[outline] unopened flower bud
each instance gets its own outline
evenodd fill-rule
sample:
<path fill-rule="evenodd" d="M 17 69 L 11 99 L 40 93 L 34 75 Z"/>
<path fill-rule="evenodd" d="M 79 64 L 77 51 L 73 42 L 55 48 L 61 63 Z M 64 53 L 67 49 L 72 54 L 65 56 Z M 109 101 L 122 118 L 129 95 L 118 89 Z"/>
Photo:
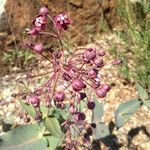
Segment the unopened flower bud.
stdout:
<path fill-rule="evenodd" d="M 95 69 L 93 69 L 89 71 L 88 74 L 89 77 L 92 78 L 92 79 L 97 77 L 98 71 Z"/>
<path fill-rule="evenodd" d="M 81 113 L 77 113 L 74 118 L 75 120 L 75 121 L 79 122 L 80 121 L 84 121 L 86 117 L 84 113 L 80 112 Z"/>
<path fill-rule="evenodd" d="M 112 62 L 113 65 L 118 65 L 122 64 L 122 60 L 118 59 L 114 60 Z"/>
<path fill-rule="evenodd" d="M 41 15 L 46 16 L 49 12 L 48 8 L 46 7 L 41 7 L 39 11 L 39 15 Z"/>
<path fill-rule="evenodd" d="M 54 55 L 56 59 L 60 59 L 62 55 L 62 52 L 57 52 L 59 51 L 53 53 L 53 55 Z"/>
<path fill-rule="evenodd" d="M 87 109 L 93 110 L 95 107 L 95 103 L 93 102 L 88 102 L 87 107 L 89 108 Z"/>
<path fill-rule="evenodd" d="M 80 91 L 86 87 L 86 85 L 84 84 L 82 79 L 75 79 L 72 83 L 73 90 L 77 92 L 79 92 Z"/>
<path fill-rule="evenodd" d="M 43 44 L 41 43 L 37 44 L 36 44 L 33 49 L 35 51 L 38 53 L 42 53 L 44 49 Z"/>
<path fill-rule="evenodd" d="M 88 62 L 90 60 L 94 59 L 96 56 L 96 49 L 94 48 L 88 48 L 83 54 L 83 59 L 84 57 L 87 61 Z"/>
<path fill-rule="evenodd" d="M 107 92 L 107 91 L 102 89 L 98 89 L 96 92 L 97 96 L 100 98 L 104 98 L 106 96 Z"/>
<path fill-rule="evenodd" d="M 106 84 L 102 84 L 101 87 L 103 89 L 107 91 L 107 92 L 111 89 L 110 85 Z"/>
<path fill-rule="evenodd" d="M 86 116 L 84 113 L 80 113 L 78 114 L 79 120 L 85 120 Z"/>
<path fill-rule="evenodd" d="M 105 55 L 105 51 L 103 50 L 99 50 L 98 53 L 99 56 L 104 56 Z"/>
<path fill-rule="evenodd" d="M 86 97 L 86 93 L 81 92 L 77 94 L 77 98 L 79 101 L 82 100 Z"/>
<path fill-rule="evenodd" d="M 103 59 L 96 59 L 95 58 L 94 63 L 97 67 L 103 67 L 104 66 L 104 62 Z"/>
<path fill-rule="evenodd" d="M 96 89 L 100 86 L 100 82 L 99 81 L 95 81 L 92 85 L 93 88 Z"/>
<path fill-rule="evenodd" d="M 34 95 L 32 96 L 31 96 L 27 98 L 27 102 L 31 105 L 35 107 L 39 107 L 40 101 L 38 97 Z"/>
<path fill-rule="evenodd" d="M 60 91 L 61 92 L 56 92 L 54 96 L 54 99 L 58 102 L 62 102 L 65 98 L 65 94 L 64 93 Z"/>

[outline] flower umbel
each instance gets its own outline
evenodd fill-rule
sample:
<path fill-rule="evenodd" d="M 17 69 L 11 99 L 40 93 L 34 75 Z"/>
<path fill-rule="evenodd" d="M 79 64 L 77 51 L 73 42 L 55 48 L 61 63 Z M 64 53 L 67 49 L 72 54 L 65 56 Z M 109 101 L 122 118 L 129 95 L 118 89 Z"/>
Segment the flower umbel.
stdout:
<path fill-rule="evenodd" d="M 85 109 L 89 111 L 94 110 L 96 104 L 93 97 L 98 97 L 96 98 L 100 101 L 104 99 L 111 88 L 109 84 L 104 82 L 101 76 L 101 71 L 108 63 L 105 62 L 104 56 L 106 55 L 105 50 L 101 49 L 99 51 L 97 47 L 91 47 L 79 48 L 71 53 L 66 53 L 63 45 L 62 38 L 63 30 L 67 30 L 72 21 L 69 17 L 67 13 L 63 12 L 53 17 L 49 15 L 49 11 L 47 7 L 43 7 L 39 10 L 38 14 L 33 22 L 33 26 L 29 30 L 28 28 L 26 32 L 29 39 L 24 45 L 47 60 L 49 62 L 50 70 L 43 76 L 47 75 L 48 79 L 45 83 L 33 91 L 30 91 L 26 99 L 28 104 L 33 106 L 36 112 L 35 119 L 40 120 L 45 119 L 41 111 L 41 105 L 45 105 L 48 109 L 47 116 L 45 117 L 49 117 L 49 111 L 53 110 L 51 115 L 53 115 L 53 111 L 57 109 L 57 110 L 61 111 L 66 110 L 69 114 L 67 119 L 63 115 L 60 121 L 65 131 L 65 138 L 66 142 L 65 146 L 71 148 L 75 148 L 76 144 L 80 144 L 77 141 L 72 139 L 71 134 L 71 129 L 76 128 L 80 130 L 86 129 L 93 128 L 91 124 L 92 123 L 88 123 L 87 115 L 84 110 Z M 47 48 L 47 46 L 52 39 L 56 40 L 59 44 L 59 46 L 53 50 L 53 47 Z M 86 144 L 90 140 L 89 135 L 84 136 L 82 135 L 83 140 Z M 122 63 L 118 60 L 111 63 L 109 63 L 114 65 Z M 85 108 L 81 109 L 81 106 L 84 102 Z M 32 75 L 27 78 L 32 80 Z"/>

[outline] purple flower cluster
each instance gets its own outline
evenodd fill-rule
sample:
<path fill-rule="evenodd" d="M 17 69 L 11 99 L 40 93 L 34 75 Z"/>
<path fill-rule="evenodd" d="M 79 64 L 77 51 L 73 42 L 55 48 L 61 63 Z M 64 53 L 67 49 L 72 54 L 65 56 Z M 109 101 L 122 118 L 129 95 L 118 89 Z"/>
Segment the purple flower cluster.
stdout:
<path fill-rule="evenodd" d="M 49 11 L 47 7 L 42 7 L 39 12 L 36 18 L 34 19 L 32 28 L 27 30 L 27 35 L 31 38 L 37 37 L 48 40 L 49 39 L 54 38 L 60 42 L 61 48 L 60 50 L 52 52 L 46 51 L 44 47 L 43 41 L 35 43 L 28 42 L 24 45 L 29 48 L 35 52 L 42 55 L 46 59 L 49 61 L 52 66 L 53 71 L 49 74 L 50 78 L 45 84 L 38 88 L 32 93 L 27 97 L 27 103 L 36 108 L 34 109 L 40 108 L 40 104 L 45 102 L 45 104 L 50 110 L 53 106 L 59 109 L 67 109 L 70 114 L 70 118 L 67 119 L 63 124 L 64 127 L 68 129 L 74 125 L 79 125 L 83 127 L 86 127 L 88 123 L 86 121 L 86 114 L 80 109 L 80 105 L 82 101 L 87 104 L 86 108 L 92 111 L 95 107 L 95 103 L 92 97 L 91 98 L 91 93 L 97 95 L 97 98 L 101 100 L 101 99 L 105 97 L 111 88 L 109 84 L 103 83 L 100 75 L 100 71 L 105 65 L 104 61 L 105 51 L 102 49 L 98 50 L 94 47 L 87 48 L 83 49 L 79 49 L 66 57 L 65 55 L 63 46 L 61 40 L 61 35 L 63 30 L 67 30 L 72 21 L 68 16 L 68 14 L 63 12 L 53 17 L 49 16 Z M 41 115 L 38 110 L 35 118 L 39 120 L 39 115 Z M 72 146 L 69 140 L 68 141 L 66 135 L 67 146 Z M 48 18 L 53 24 L 53 26 L 48 25 Z M 116 61 L 112 64 L 119 64 L 121 61 Z M 47 56 L 43 54 L 43 51 L 47 52 Z M 44 96 L 44 101 L 41 102 L 41 100 Z M 58 89 L 59 85 L 62 88 Z"/>

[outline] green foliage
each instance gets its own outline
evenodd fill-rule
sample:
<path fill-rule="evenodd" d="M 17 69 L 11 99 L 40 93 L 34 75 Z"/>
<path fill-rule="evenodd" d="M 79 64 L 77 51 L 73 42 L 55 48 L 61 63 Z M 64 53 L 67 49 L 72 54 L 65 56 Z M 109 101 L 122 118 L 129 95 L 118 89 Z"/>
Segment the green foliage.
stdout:
<path fill-rule="evenodd" d="M 60 147 L 60 142 L 61 144 L 60 140 L 61 139 L 54 136 L 48 136 L 47 139 L 49 144 L 49 148 L 48 146 L 47 150 L 55 150 L 59 145 Z"/>
<path fill-rule="evenodd" d="M 60 138 L 62 137 L 62 133 L 61 129 L 60 124 L 57 118 L 51 117 L 47 117 L 45 121 L 45 126 L 53 136 Z"/>
<path fill-rule="evenodd" d="M 94 135 L 93 135 L 95 140 L 97 140 L 105 138 L 110 135 L 110 133 L 108 128 L 109 127 L 105 125 L 105 124 L 101 122 L 96 124 L 96 129 L 94 131 Z"/>
<path fill-rule="evenodd" d="M 14 49 L 11 49 L 7 50 L 5 53 L 4 51 L 3 60 L 8 62 L 9 64 L 21 67 L 24 65 L 30 64 L 29 63 L 30 61 L 34 56 L 30 51 L 26 50 L 25 51 L 21 50 Z"/>
<path fill-rule="evenodd" d="M 115 113 L 116 125 L 118 128 L 124 125 L 124 124 L 133 114 L 135 112 L 140 108 L 140 106 L 144 105 L 148 107 L 150 107 L 150 101 L 149 96 L 145 89 L 138 83 L 137 84 L 138 98 L 136 99 L 130 100 L 124 103 L 121 103 Z"/>
<path fill-rule="evenodd" d="M 145 100 L 143 101 L 144 105 L 150 108 L 150 99 Z"/>
<path fill-rule="evenodd" d="M 96 127 L 93 132 L 94 139 L 97 140 L 104 138 L 107 136 L 109 136 L 110 133 L 109 132 L 108 126 L 106 126 L 102 121 L 101 123 L 103 114 L 103 109 L 102 104 L 98 101 L 96 97 L 95 96 L 94 101 L 96 105 L 94 110 L 93 111 L 92 118 L 92 122 L 96 124 Z"/>
<path fill-rule="evenodd" d="M 139 98 L 143 100 L 143 101 L 148 99 L 149 98 L 148 94 L 144 88 L 138 83 L 137 82 L 137 86 L 138 94 Z"/>
<path fill-rule="evenodd" d="M 116 123 L 116 125 L 118 128 L 124 125 L 124 124 L 133 114 L 133 113 L 139 109 L 141 102 L 140 103 L 139 99 L 135 99 L 128 101 L 119 105 L 119 106 L 115 113 Z"/>
<path fill-rule="evenodd" d="M 132 3 L 128 0 L 118 0 L 118 13 L 120 17 L 124 24 L 126 24 L 126 28 L 122 31 L 118 31 L 117 34 L 118 35 L 122 38 L 132 53 L 133 58 L 132 58 L 135 64 L 134 69 L 130 68 L 130 70 L 126 73 L 132 73 L 132 77 L 133 77 L 147 89 L 150 85 L 150 71 L 149 73 L 150 63 L 149 59 L 150 57 L 150 50 L 149 52 L 150 46 L 150 20 L 149 16 L 150 10 L 150 1 L 148 0 L 144 0 Z"/>
<path fill-rule="evenodd" d="M 34 107 L 25 103 L 20 100 L 20 104 L 23 109 L 30 115 L 34 118 L 36 113 Z"/>
<path fill-rule="evenodd" d="M 97 123 L 101 122 L 101 121 L 103 114 L 103 109 L 102 104 L 98 101 L 96 97 L 94 99 L 95 105 L 95 109 L 93 111 L 92 118 L 92 122 Z"/>
<path fill-rule="evenodd" d="M 38 124 L 35 124 L 31 125 L 25 125 L 19 126 L 16 128 L 4 134 L 0 137 L 0 149 L 3 150 L 34 150 L 32 149 L 40 150 L 44 150 L 47 146 L 47 140 L 42 134 L 43 128 L 41 128 Z"/>
<path fill-rule="evenodd" d="M 23 109 L 32 117 L 34 118 L 36 114 L 35 108 L 32 106 L 23 102 L 20 100 L 20 104 Z M 42 105 L 40 107 L 41 114 L 42 112 L 43 119 L 47 116 L 47 112 L 49 116 L 50 115 L 52 114 L 54 110 L 48 111 L 48 108 L 46 106 Z"/>
<path fill-rule="evenodd" d="M 19 126 L 10 131 L 5 133 L 5 134 L 0 137 L 0 149 L 3 150 L 35 150 L 33 149 L 40 150 L 54 150 L 58 145 L 59 147 L 60 140 L 61 139 L 51 135 L 44 135 L 45 128 L 43 124 L 41 122 L 40 124 L 24 125 Z M 51 121 L 53 121 L 52 119 Z"/>
<path fill-rule="evenodd" d="M 140 98 L 145 106 L 150 107 L 150 99 L 148 94 L 144 88 L 139 84 L 137 82 L 137 86 L 138 94 L 139 98 Z"/>

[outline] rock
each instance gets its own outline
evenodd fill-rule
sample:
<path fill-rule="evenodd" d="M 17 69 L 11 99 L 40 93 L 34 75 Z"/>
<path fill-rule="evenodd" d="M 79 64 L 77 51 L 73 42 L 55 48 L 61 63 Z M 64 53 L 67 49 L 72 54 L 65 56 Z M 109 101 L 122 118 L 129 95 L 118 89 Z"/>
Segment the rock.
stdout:
<path fill-rule="evenodd" d="M 102 8 L 104 17 L 106 20 L 109 28 L 112 29 L 114 29 L 112 28 L 119 23 L 117 21 L 119 20 L 116 15 L 116 13 L 117 1 L 115 0 L 102 0 Z"/>
<path fill-rule="evenodd" d="M 4 11 L 4 6 L 6 2 L 6 0 L 0 0 L 0 17 L 1 19 L 1 15 Z"/>
<path fill-rule="evenodd" d="M 15 104 L 11 103 L 9 103 L 8 108 L 9 111 L 11 112 L 15 111 Z"/>
<path fill-rule="evenodd" d="M 44 0 L 31 0 L 33 1 L 27 0 L 17 0 L 19 1 L 13 0 L 7 0 L 5 8 L 6 8 L 6 11 L 10 18 L 10 21 L 12 25 L 13 31 L 16 36 L 16 40 L 20 40 L 21 36 L 21 34 L 25 29 L 27 27 L 31 24 L 32 20 L 36 14 L 39 8 L 43 5 L 48 5 L 51 14 L 53 15 L 57 14 L 61 12 L 69 12 L 70 16 L 73 20 L 73 23 L 71 28 L 70 29 L 71 35 L 70 33 L 71 39 L 71 40 L 74 44 L 78 44 L 81 45 L 86 44 L 89 38 L 89 35 L 93 34 L 98 31 L 99 27 L 99 22 L 101 14 L 101 6 L 102 6 L 104 11 L 108 13 L 106 15 L 109 21 L 110 18 L 111 22 L 108 25 L 113 26 L 111 25 L 114 15 L 115 0 L 108 0 L 102 1 L 102 5 L 99 1 L 87 0 L 69 0 L 67 4 L 67 0 L 50 0 L 52 1 Z M 109 9 L 109 12 L 106 11 Z M 112 15 L 110 14 L 113 13 Z"/>

